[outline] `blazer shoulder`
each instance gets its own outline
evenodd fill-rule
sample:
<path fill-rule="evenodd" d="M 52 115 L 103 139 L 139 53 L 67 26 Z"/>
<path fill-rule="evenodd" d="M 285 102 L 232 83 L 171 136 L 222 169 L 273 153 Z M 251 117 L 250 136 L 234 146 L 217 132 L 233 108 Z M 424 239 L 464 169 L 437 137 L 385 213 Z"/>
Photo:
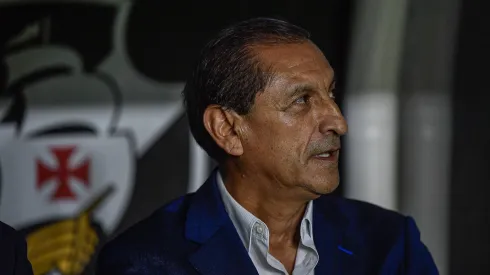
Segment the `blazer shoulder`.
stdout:
<path fill-rule="evenodd" d="M 104 244 L 99 254 L 98 259 L 99 262 L 110 262 L 114 260 L 128 257 L 141 252 L 146 252 L 165 253 L 165 251 L 173 248 L 175 253 L 181 246 L 184 241 L 184 229 L 187 210 L 189 205 L 189 201 L 193 194 L 189 194 L 178 198 L 161 207 L 155 211 L 149 216 L 131 226 L 118 235 L 114 237 Z"/>
<path fill-rule="evenodd" d="M 155 210 L 152 214 L 126 229 L 107 243 L 106 245 L 117 246 L 124 246 L 140 244 L 153 243 L 157 239 L 161 239 L 172 234 L 174 237 L 184 225 L 189 201 L 193 194 L 189 194 L 180 197 Z"/>
<path fill-rule="evenodd" d="M 153 274 L 150 267 L 158 269 L 164 268 L 158 263 L 177 263 L 191 246 L 185 241 L 184 234 L 184 229 L 187 210 L 190 198 L 194 195 L 190 194 L 176 199 L 154 211 L 151 215 L 130 227 L 104 245 L 98 255 L 96 267 L 96 274 L 130 274 L 125 271 L 128 269 L 134 270 L 134 274 Z"/>

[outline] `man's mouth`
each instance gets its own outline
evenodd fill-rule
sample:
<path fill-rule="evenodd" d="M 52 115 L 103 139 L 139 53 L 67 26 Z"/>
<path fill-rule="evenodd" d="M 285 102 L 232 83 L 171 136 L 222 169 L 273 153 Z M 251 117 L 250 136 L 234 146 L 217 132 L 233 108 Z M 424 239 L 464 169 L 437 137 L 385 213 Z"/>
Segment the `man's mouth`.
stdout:
<path fill-rule="evenodd" d="M 324 160 L 328 160 L 333 161 L 337 159 L 338 153 L 340 148 L 334 148 L 336 149 L 332 149 L 313 156 L 314 158 Z"/>

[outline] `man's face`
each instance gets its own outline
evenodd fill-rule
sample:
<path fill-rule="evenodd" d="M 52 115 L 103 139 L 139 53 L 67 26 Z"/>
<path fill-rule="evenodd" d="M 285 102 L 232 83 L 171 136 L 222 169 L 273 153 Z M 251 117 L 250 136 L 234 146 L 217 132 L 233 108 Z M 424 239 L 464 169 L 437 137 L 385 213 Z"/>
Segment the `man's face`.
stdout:
<path fill-rule="evenodd" d="M 243 137 L 243 154 L 240 159 L 259 173 L 276 183 L 272 188 L 291 191 L 294 195 L 300 193 L 308 196 L 331 193 L 339 184 L 338 160 L 340 145 L 340 136 L 347 132 L 347 125 L 335 101 L 333 92 L 335 84 L 333 70 L 321 51 L 311 41 L 300 44 L 291 44 L 268 46 L 258 46 L 254 47 L 260 61 L 264 68 L 270 67 L 274 76 L 269 86 L 263 91 L 258 93 L 253 106 L 249 114 L 245 116 L 246 130 Z"/>

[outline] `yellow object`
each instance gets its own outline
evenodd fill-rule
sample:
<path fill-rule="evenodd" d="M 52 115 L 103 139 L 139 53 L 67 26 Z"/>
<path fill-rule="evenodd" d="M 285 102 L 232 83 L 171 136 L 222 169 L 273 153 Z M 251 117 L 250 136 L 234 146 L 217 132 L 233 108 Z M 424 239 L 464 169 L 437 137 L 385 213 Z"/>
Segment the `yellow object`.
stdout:
<path fill-rule="evenodd" d="M 37 230 L 27 236 L 28 257 L 32 265 L 34 275 L 43 275 L 53 270 L 57 270 L 64 275 L 78 275 L 82 273 L 95 251 L 99 238 L 91 223 L 92 213 L 100 203 L 109 193 L 105 192 L 80 213 L 76 217 L 60 221 Z"/>

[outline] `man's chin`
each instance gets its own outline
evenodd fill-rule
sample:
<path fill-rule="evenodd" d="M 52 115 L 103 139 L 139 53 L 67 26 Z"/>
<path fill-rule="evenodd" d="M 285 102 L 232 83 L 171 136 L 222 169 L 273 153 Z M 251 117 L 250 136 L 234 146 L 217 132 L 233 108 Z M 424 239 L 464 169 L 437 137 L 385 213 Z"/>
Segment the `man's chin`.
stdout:
<path fill-rule="evenodd" d="M 321 189 L 317 192 L 322 195 L 326 195 L 331 193 L 334 192 L 337 188 L 339 184 L 337 183 L 333 183 L 331 184 L 325 184 L 325 186 L 321 188 L 318 189 Z"/>
<path fill-rule="evenodd" d="M 323 181 L 325 182 L 310 184 L 312 185 L 307 186 L 307 189 L 317 197 L 324 195 L 327 195 L 335 191 L 339 185 L 338 181 L 331 182 L 329 181 L 327 182 Z"/>

